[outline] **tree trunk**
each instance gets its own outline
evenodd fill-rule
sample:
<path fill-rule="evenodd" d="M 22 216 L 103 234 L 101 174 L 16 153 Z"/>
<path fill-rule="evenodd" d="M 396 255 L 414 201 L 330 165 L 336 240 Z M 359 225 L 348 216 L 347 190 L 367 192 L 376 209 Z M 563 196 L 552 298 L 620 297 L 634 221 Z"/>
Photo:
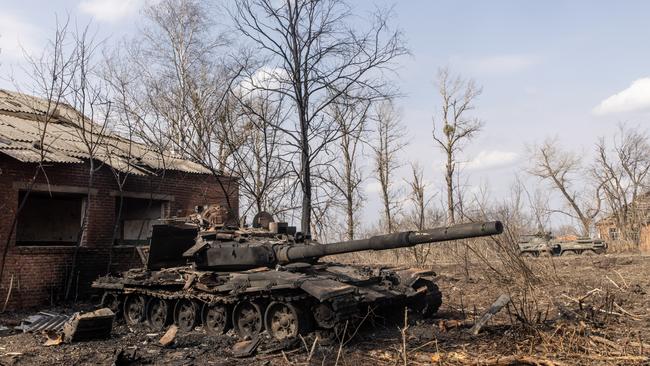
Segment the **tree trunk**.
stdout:
<path fill-rule="evenodd" d="M 94 174 L 95 170 L 94 161 L 91 156 L 89 160 L 89 175 L 87 187 L 86 202 L 82 214 L 82 221 L 73 253 L 70 271 L 66 286 L 64 299 L 69 300 L 72 288 L 74 278 L 74 274 L 77 269 L 78 255 L 79 249 L 86 233 L 88 222 L 88 216 L 90 211 L 91 199 L 91 192 L 94 181 Z M 113 249 L 111 244 L 109 251 Z"/>
<path fill-rule="evenodd" d="M 347 239 L 350 240 L 354 240 L 355 232 L 354 231 L 353 203 L 351 198 L 352 197 L 348 198 L 347 213 Z"/>
<path fill-rule="evenodd" d="M 312 192 L 311 187 L 310 156 L 308 137 L 307 125 L 306 121 L 301 123 L 302 129 L 301 163 L 302 197 L 302 203 L 301 207 L 302 211 L 301 218 L 301 226 L 302 230 L 305 235 L 311 235 Z M 305 120 L 305 116 L 301 116 L 301 120 Z"/>
<path fill-rule="evenodd" d="M 455 223 L 454 200 L 453 177 L 454 168 L 451 154 L 447 155 L 446 175 L 445 177 L 447 189 L 447 221 L 450 225 Z"/>

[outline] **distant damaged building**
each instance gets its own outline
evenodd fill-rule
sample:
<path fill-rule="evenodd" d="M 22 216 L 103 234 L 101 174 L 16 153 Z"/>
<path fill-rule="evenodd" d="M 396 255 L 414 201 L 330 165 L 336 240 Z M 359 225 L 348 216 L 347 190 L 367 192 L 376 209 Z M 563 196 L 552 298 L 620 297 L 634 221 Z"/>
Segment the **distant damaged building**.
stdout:
<path fill-rule="evenodd" d="M 640 195 L 634 200 L 604 217 L 595 224 L 599 237 L 608 241 L 610 248 L 616 251 L 623 251 L 638 250 L 643 253 L 650 253 L 650 191 Z"/>
<path fill-rule="evenodd" d="M 56 109 L 46 100 L 0 89 L 0 302 L 8 301 L 8 309 L 42 305 L 61 299 L 68 281 L 72 279 L 73 297 L 83 297 L 89 294 L 91 281 L 101 275 L 118 272 L 142 264 L 137 248 L 146 243 L 154 220 L 190 213 L 196 206 L 210 204 L 231 205 L 235 211 L 238 206 L 237 179 L 223 176 L 217 177 L 199 164 L 156 151 L 150 147 L 124 138 L 92 122 L 67 105 L 58 105 Z M 72 258 L 78 242 L 77 266 L 72 269 Z M 82 231 L 83 212 L 87 213 L 87 227 Z M 91 160 L 95 168 L 92 181 L 89 176 Z"/>

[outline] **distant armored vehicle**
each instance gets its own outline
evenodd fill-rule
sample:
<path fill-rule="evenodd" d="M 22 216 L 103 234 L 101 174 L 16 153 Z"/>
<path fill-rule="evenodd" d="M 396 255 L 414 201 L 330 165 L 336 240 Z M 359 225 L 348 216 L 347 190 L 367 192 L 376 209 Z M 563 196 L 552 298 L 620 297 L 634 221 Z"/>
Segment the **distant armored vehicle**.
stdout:
<path fill-rule="evenodd" d="M 548 233 L 535 233 L 537 234 L 523 235 L 521 236 L 518 244 L 520 252 L 520 255 L 525 256 L 537 257 L 541 255 L 554 255 L 553 250 L 551 242 L 552 236 Z"/>
<path fill-rule="evenodd" d="M 607 243 L 600 239 L 583 238 L 567 239 L 559 239 L 554 237 L 549 233 L 538 233 L 530 235 L 522 235 L 518 244 L 521 256 L 531 256 L 536 257 L 542 255 L 552 255 L 556 256 L 565 255 L 586 254 L 584 255 L 602 254 L 606 252 L 607 248 Z"/>
<path fill-rule="evenodd" d="M 587 237 L 585 238 L 578 238 L 571 240 L 556 241 L 553 245 L 553 251 L 555 255 L 561 255 L 578 254 L 587 255 L 602 254 L 606 252 L 607 248 L 607 244 L 604 240 L 598 239 L 592 239 Z"/>
<path fill-rule="evenodd" d="M 93 282 L 93 287 L 104 290 L 103 304 L 122 314 L 129 325 L 147 322 L 149 327 L 159 330 L 174 322 L 181 331 L 188 331 L 201 324 L 208 333 L 222 334 L 232 327 L 239 336 L 255 338 L 264 331 L 277 340 L 289 339 L 316 329 L 335 332 L 348 322 L 363 318 L 371 310 L 375 312 L 395 306 L 406 306 L 426 316 L 434 314 L 441 305 L 442 296 L 434 280 L 435 272 L 425 269 L 329 263 L 318 262 L 322 256 L 368 250 L 381 250 L 408 247 L 420 244 L 498 234 L 502 232 L 502 225 L 499 221 L 464 224 L 421 231 L 410 231 L 330 244 L 318 244 L 285 223 L 276 223 L 268 213 L 256 216 L 253 227 L 233 227 L 215 220 L 210 210 L 188 222 L 180 220 L 154 225 L 146 267 L 128 271 L 117 277 L 102 277 Z"/>

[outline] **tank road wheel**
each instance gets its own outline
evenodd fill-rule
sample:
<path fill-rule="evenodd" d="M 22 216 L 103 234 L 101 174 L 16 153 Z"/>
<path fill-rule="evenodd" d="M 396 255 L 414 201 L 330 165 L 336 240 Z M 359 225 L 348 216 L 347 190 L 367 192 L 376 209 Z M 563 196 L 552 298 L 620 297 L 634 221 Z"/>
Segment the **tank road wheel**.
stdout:
<path fill-rule="evenodd" d="M 335 327 L 336 321 L 336 315 L 334 311 L 329 304 L 324 303 L 320 303 L 312 308 L 313 315 L 317 325 L 322 328 L 327 329 L 331 329 Z"/>
<path fill-rule="evenodd" d="M 171 309 L 169 301 L 162 299 L 155 298 L 151 298 L 147 304 L 146 309 L 146 319 L 150 328 L 157 331 L 162 330 L 165 326 L 169 324 Z"/>
<path fill-rule="evenodd" d="M 191 300 L 185 299 L 180 299 L 176 304 L 174 308 L 174 322 L 178 327 L 180 331 L 187 332 L 192 331 L 197 324 L 199 319 L 199 307 L 197 303 Z"/>
<path fill-rule="evenodd" d="M 228 307 L 222 304 L 210 304 L 206 303 L 203 307 L 202 312 L 202 319 L 204 328 L 208 334 L 217 335 L 225 334 L 231 327 L 231 314 Z"/>
<path fill-rule="evenodd" d="M 124 305 L 123 309 L 124 315 L 125 320 L 128 325 L 135 325 L 142 322 L 145 317 L 145 300 L 144 296 L 131 294 L 127 296 Z"/>
<path fill-rule="evenodd" d="M 584 250 L 583 253 L 584 256 L 593 256 L 597 254 L 594 250 L 588 249 L 586 250 Z"/>
<path fill-rule="evenodd" d="M 566 250 L 561 253 L 561 256 L 575 256 L 577 253 L 575 251 L 571 250 Z"/>
<path fill-rule="evenodd" d="M 426 286 L 425 292 L 413 299 L 408 307 L 426 317 L 430 317 L 435 314 L 442 303 L 442 294 L 436 284 L 429 280 L 423 279 L 419 279 L 414 283 L 413 288 L 417 290 L 423 287 L 421 286 Z"/>
<path fill-rule="evenodd" d="M 120 298 L 118 294 L 109 292 L 104 292 L 101 302 L 101 306 L 110 309 L 114 313 L 116 318 L 120 316 L 123 305 Z"/>
<path fill-rule="evenodd" d="M 247 337 L 254 338 L 263 330 L 263 324 L 262 311 L 260 306 L 253 302 L 244 301 L 239 303 L 234 307 L 232 316 L 234 328 L 238 335 L 242 339 Z"/>
<path fill-rule="evenodd" d="M 308 321 L 301 310 L 292 303 L 272 302 L 267 308 L 265 314 L 265 324 L 267 332 L 275 339 L 279 341 L 282 341 L 294 338 L 308 329 Z"/>

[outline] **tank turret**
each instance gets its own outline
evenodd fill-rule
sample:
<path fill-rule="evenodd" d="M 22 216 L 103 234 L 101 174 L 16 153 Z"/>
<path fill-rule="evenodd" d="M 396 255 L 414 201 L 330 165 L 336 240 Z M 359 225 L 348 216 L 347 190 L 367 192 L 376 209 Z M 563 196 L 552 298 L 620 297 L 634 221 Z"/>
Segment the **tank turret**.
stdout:
<path fill-rule="evenodd" d="M 499 234 L 504 230 L 500 221 L 474 223 L 462 224 L 419 231 L 408 231 L 376 236 L 370 238 L 326 244 L 320 244 L 313 242 L 297 243 L 286 240 L 279 240 L 284 234 L 273 235 L 272 231 L 266 240 L 251 242 L 234 233 L 216 232 L 204 235 L 193 246 L 182 254 L 193 262 L 198 270 L 242 270 L 260 267 L 272 267 L 298 262 L 312 263 L 324 256 L 369 250 L 383 250 L 410 247 L 415 245 Z M 256 233 L 248 233 L 252 236 Z"/>

